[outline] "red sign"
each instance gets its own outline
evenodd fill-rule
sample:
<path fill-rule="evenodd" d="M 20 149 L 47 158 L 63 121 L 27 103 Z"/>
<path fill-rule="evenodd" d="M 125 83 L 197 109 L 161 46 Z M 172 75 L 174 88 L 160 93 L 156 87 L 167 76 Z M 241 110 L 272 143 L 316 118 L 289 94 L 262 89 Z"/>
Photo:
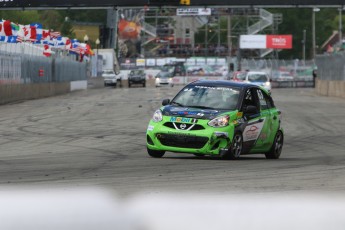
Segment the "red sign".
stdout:
<path fill-rule="evenodd" d="M 267 35 L 266 42 L 266 48 L 273 49 L 292 49 L 292 35 Z"/>

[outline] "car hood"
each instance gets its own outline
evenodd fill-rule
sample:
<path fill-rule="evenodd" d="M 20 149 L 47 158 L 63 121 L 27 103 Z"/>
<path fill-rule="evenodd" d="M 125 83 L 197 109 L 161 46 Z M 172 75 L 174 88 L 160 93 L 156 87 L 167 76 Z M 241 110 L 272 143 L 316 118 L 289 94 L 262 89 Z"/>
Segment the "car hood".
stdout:
<path fill-rule="evenodd" d="M 258 82 L 252 81 L 254 82 L 249 82 L 249 83 L 260 86 L 263 86 L 267 83 L 265 82 Z"/>
<path fill-rule="evenodd" d="M 203 109 L 188 107 L 179 107 L 168 105 L 164 107 L 163 108 L 162 113 L 167 116 L 171 116 L 186 117 L 190 118 L 207 119 L 212 119 L 225 111 L 208 109 Z"/>

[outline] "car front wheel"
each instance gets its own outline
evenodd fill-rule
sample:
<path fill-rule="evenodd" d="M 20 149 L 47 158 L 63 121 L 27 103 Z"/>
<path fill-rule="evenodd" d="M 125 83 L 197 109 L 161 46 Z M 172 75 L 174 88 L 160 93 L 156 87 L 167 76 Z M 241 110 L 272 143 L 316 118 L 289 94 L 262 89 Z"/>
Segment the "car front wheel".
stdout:
<path fill-rule="evenodd" d="M 150 156 L 156 158 L 160 158 L 164 156 L 165 152 L 165 151 L 152 150 L 148 148 L 147 147 L 147 151 Z"/>
<path fill-rule="evenodd" d="M 243 139 L 241 133 L 237 132 L 239 133 L 235 133 L 231 146 L 229 150 L 223 153 L 221 153 L 221 157 L 225 159 L 238 159 L 240 156 L 242 152 L 243 143 Z"/>
<path fill-rule="evenodd" d="M 280 130 L 278 130 L 271 148 L 269 151 L 270 152 L 265 153 L 266 158 L 269 159 L 278 159 L 280 157 L 282 150 L 284 140 L 284 136 L 282 131 Z"/>

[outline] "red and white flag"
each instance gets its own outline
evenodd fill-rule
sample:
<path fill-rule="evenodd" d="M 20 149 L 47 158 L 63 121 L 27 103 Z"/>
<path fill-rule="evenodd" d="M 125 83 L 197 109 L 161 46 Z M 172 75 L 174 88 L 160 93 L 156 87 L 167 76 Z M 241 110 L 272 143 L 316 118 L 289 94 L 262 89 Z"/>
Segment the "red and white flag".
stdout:
<path fill-rule="evenodd" d="M 52 51 L 50 46 L 46 44 L 47 45 L 44 45 L 43 55 L 47 57 L 50 57 L 52 55 Z"/>
<path fill-rule="evenodd" d="M 11 22 L 8 20 L 3 20 L 5 21 L 0 21 L 0 36 L 11 36 L 13 35 L 12 32 Z"/>

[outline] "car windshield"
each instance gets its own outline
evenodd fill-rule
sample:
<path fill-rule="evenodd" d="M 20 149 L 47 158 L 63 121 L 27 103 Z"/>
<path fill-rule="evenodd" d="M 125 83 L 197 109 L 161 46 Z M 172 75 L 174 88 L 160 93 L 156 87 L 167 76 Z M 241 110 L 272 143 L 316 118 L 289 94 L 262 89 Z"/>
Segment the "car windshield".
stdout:
<path fill-rule="evenodd" d="M 239 79 L 240 80 L 245 80 L 246 74 L 245 72 L 239 72 L 235 74 L 235 78 Z"/>
<path fill-rule="evenodd" d="M 114 71 L 110 70 L 105 70 L 104 69 L 103 74 L 114 74 Z"/>
<path fill-rule="evenodd" d="M 159 78 L 167 78 L 171 77 L 171 73 L 170 72 L 162 71 L 158 73 L 157 76 Z"/>
<path fill-rule="evenodd" d="M 254 74 L 249 74 L 248 77 L 248 81 L 253 82 L 267 82 L 268 80 L 266 74 L 262 73 L 256 73 Z"/>
<path fill-rule="evenodd" d="M 131 75 L 140 75 L 144 72 L 141 70 L 133 70 L 132 72 L 131 70 Z"/>
<path fill-rule="evenodd" d="M 234 88 L 226 86 L 212 86 L 196 85 L 192 85 L 185 88 L 175 97 L 171 103 L 173 105 L 187 107 L 192 107 L 205 109 L 228 110 L 234 110 L 238 103 L 240 90 L 238 88 Z"/>

